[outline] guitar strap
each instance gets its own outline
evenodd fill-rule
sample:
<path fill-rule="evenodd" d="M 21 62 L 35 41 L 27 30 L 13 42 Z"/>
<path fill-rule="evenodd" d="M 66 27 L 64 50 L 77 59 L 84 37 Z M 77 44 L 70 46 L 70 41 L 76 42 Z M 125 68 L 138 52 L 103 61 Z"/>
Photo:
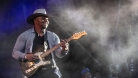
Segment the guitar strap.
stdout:
<path fill-rule="evenodd" d="M 47 31 L 46 32 L 46 33 L 44 37 L 44 47 L 46 43 L 47 48 L 44 49 L 47 49 L 45 50 L 50 49 L 49 46 L 48 38 Z"/>
<path fill-rule="evenodd" d="M 48 34 L 46 30 L 46 33 L 44 37 L 44 46 L 46 46 L 45 50 L 44 50 L 46 53 L 46 50 L 50 49 L 49 44 L 48 38 Z M 48 56 L 51 55 L 50 53 Z"/>
<path fill-rule="evenodd" d="M 44 37 L 44 48 L 46 45 L 47 48 L 43 50 L 46 52 L 46 50 L 50 49 L 48 39 L 48 35 L 47 30 Z M 51 61 L 51 64 L 50 65 L 53 65 L 52 58 L 52 54 L 51 53 L 44 59 L 47 60 Z M 48 67 L 49 65 L 47 65 L 47 69 Z"/>

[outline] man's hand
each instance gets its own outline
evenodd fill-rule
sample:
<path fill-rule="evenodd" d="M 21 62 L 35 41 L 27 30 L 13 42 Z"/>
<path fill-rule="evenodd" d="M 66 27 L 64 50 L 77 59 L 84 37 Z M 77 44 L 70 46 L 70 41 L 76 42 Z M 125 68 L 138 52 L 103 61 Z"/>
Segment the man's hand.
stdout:
<path fill-rule="evenodd" d="M 39 58 L 33 54 L 26 54 L 25 56 L 25 60 L 26 59 L 29 61 L 35 61 Z"/>
<path fill-rule="evenodd" d="M 61 46 L 63 51 L 67 51 L 69 48 L 69 43 L 65 40 L 61 40 Z"/>

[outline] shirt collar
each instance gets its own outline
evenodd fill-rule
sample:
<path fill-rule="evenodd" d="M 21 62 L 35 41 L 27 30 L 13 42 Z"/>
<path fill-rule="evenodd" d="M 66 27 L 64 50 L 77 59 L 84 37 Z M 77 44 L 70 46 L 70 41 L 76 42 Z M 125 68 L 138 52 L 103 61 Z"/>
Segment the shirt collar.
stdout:
<path fill-rule="evenodd" d="M 31 32 L 35 33 L 34 27 L 33 29 L 32 27 Z"/>

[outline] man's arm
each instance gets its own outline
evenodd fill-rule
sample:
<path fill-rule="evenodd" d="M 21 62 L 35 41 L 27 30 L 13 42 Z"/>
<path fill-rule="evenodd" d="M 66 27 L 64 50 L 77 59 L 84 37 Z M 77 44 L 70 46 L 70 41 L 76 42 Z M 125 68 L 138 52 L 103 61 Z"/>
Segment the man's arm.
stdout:
<path fill-rule="evenodd" d="M 26 42 L 24 34 L 21 34 L 17 39 L 17 40 L 13 49 L 12 55 L 15 59 L 23 61 L 25 56 L 25 42 Z"/>
<path fill-rule="evenodd" d="M 62 40 L 60 41 L 58 36 L 56 34 L 55 41 L 55 45 L 60 43 L 61 45 L 61 47 L 56 50 L 55 51 L 56 56 L 59 58 L 61 58 L 67 55 L 69 51 L 69 44 L 65 41 L 67 40 Z"/>

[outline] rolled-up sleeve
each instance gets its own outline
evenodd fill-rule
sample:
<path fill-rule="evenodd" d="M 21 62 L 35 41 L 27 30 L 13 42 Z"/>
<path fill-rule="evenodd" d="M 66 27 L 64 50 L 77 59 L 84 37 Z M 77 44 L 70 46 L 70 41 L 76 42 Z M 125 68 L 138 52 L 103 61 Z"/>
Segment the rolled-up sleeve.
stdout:
<path fill-rule="evenodd" d="M 55 53 L 58 58 L 62 58 L 67 55 L 69 50 L 62 52 L 61 53 L 62 47 L 59 47 L 59 48 L 55 50 Z M 59 37 L 55 34 L 55 37 L 54 40 L 55 38 L 54 43 L 56 45 L 60 43 L 60 41 Z"/>
<path fill-rule="evenodd" d="M 25 52 L 25 45 L 26 43 L 25 34 L 21 34 L 17 39 L 15 45 L 13 49 L 12 55 L 15 59 L 23 61 L 24 60 Z"/>

